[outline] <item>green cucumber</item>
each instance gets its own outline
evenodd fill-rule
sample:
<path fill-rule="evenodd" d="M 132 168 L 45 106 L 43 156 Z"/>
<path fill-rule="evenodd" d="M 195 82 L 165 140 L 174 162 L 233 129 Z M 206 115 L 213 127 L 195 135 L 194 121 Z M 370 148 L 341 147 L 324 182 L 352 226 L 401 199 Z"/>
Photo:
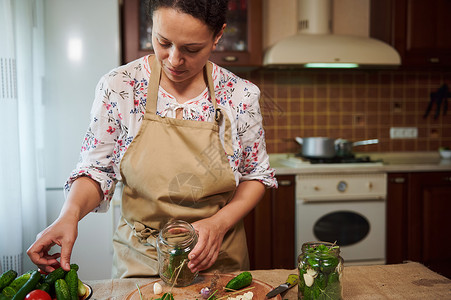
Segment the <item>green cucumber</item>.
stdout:
<path fill-rule="evenodd" d="M 80 279 L 78 279 L 78 295 L 79 297 L 83 297 L 87 292 L 87 288 L 86 287 Z"/>
<path fill-rule="evenodd" d="M 63 279 L 67 273 L 69 271 L 65 271 L 62 267 L 59 267 L 47 275 L 46 276 L 44 280 L 44 282 L 50 284 L 48 285 L 53 286 L 58 279 Z M 71 271 L 73 268 L 76 272 L 77 271 L 79 270 L 79 266 L 76 264 L 71 264 L 70 267 Z"/>
<path fill-rule="evenodd" d="M 70 269 L 72 270 L 73 269 L 78 272 L 79 268 L 80 267 L 76 264 L 70 264 Z"/>
<path fill-rule="evenodd" d="M 12 300 L 23 300 L 27 294 L 34 290 L 37 285 L 41 279 L 41 274 L 36 269 L 31 275 L 29 279 L 18 291 L 13 297 Z"/>
<path fill-rule="evenodd" d="M 49 286 L 53 286 L 58 279 L 63 279 L 66 273 L 66 272 L 61 266 L 50 273 L 46 275 L 45 279 L 44 280 L 45 283 L 49 284 Z"/>
<path fill-rule="evenodd" d="M 250 272 L 246 271 L 241 273 L 235 277 L 230 280 L 227 284 L 225 288 L 230 291 L 233 290 L 238 290 L 248 286 L 252 283 L 252 275 Z"/>
<path fill-rule="evenodd" d="M 37 289 L 42 290 L 48 293 L 50 293 L 50 285 L 47 283 L 43 282 L 39 284 L 38 283 Z"/>
<path fill-rule="evenodd" d="M 18 275 L 17 272 L 11 269 L 3 273 L 0 277 L 0 291 L 7 286 L 9 286 L 14 280 L 17 276 Z"/>
<path fill-rule="evenodd" d="M 65 280 L 68 286 L 70 294 L 71 299 L 74 300 L 78 300 L 78 278 L 77 271 L 74 269 L 72 269 L 66 274 L 65 279 Z"/>
<path fill-rule="evenodd" d="M 11 300 L 11 298 L 4 295 L 5 294 L 0 293 L 0 300 Z"/>
<path fill-rule="evenodd" d="M 31 273 L 29 272 L 27 272 L 16 278 L 11 282 L 11 284 L 6 287 L 2 290 L 2 294 L 10 298 L 12 298 L 25 283 L 30 279 L 31 275 Z"/>
<path fill-rule="evenodd" d="M 68 285 L 64 279 L 57 279 L 55 283 L 55 291 L 57 300 L 71 300 L 71 298 Z"/>

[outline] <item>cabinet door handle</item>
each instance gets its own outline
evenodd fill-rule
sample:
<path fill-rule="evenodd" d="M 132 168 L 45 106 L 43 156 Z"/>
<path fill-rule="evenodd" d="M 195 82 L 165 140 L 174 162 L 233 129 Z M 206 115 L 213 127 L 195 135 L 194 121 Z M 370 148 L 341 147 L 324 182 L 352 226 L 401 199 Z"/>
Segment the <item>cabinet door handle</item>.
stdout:
<path fill-rule="evenodd" d="M 437 57 L 431 57 L 430 59 L 429 57 L 429 62 L 432 63 L 439 63 L 440 61 L 441 60 Z"/>
<path fill-rule="evenodd" d="M 289 186 L 293 183 L 292 182 L 291 180 L 281 180 L 279 181 L 278 182 L 279 186 Z"/>
<path fill-rule="evenodd" d="M 444 181 L 451 182 L 451 177 L 443 177 L 442 180 Z"/>
<path fill-rule="evenodd" d="M 390 182 L 395 183 L 405 183 L 406 179 L 403 177 L 395 177 L 397 178 L 392 178 L 391 177 Z"/>
<path fill-rule="evenodd" d="M 223 57 L 223 60 L 226 62 L 234 62 L 238 61 L 238 57 L 236 56 L 230 56 L 232 55 Z"/>

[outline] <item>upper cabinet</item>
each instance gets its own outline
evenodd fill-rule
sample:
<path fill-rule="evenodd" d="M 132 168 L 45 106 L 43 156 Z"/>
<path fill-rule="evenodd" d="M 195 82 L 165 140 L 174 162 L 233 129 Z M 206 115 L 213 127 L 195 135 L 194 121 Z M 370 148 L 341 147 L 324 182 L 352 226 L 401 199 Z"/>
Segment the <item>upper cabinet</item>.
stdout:
<path fill-rule="evenodd" d="M 451 12 L 451 0 L 446 0 L 372 0 L 370 13 L 371 17 L 370 29 L 370 33 L 372 37 L 382 40 L 394 46 L 401 56 L 403 66 L 412 67 L 447 67 L 451 66 L 451 30 L 449 30 L 449 15 Z"/>
<path fill-rule="evenodd" d="M 224 34 L 216 49 L 211 56 L 211 60 L 221 66 L 259 66 L 262 62 L 262 0 L 229 0 L 229 7 L 227 25 Z M 146 0 L 123 0 L 122 9 L 122 55 L 123 63 L 127 63 L 140 57 L 153 52 L 151 40 L 151 23 L 146 12 Z"/>

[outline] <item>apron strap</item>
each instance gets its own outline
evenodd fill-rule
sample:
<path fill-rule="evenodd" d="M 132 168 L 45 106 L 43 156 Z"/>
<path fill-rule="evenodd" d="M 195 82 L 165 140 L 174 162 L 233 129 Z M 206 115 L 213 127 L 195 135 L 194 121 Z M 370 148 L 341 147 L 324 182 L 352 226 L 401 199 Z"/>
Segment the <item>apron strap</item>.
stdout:
<path fill-rule="evenodd" d="M 219 124 L 222 118 L 225 122 L 224 135 L 224 149 L 227 155 L 233 155 L 232 139 L 231 132 L 231 123 L 228 117 L 223 118 L 223 114 L 220 108 L 218 108 L 217 102 L 215 96 L 214 84 L 212 76 L 212 63 L 208 61 L 205 68 L 211 100 L 215 109 L 215 121 Z"/>
<path fill-rule="evenodd" d="M 153 56 L 153 59 L 151 66 L 151 73 L 150 75 L 148 87 L 147 94 L 146 113 L 149 113 L 153 115 L 156 114 L 157 108 L 157 104 L 159 87 L 161 72 L 161 66 L 156 56 Z"/>

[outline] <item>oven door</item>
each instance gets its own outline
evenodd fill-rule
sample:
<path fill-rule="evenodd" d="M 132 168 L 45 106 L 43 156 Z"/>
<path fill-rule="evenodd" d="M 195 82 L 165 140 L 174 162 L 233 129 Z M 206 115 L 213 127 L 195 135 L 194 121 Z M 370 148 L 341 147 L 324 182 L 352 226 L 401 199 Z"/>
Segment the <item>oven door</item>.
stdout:
<path fill-rule="evenodd" d="M 345 261 L 345 265 L 356 264 L 376 264 L 385 263 L 385 199 L 363 200 L 357 200 L 347 201 L 343 200 L 335 201 L 306 201 L 298 199 L 296 203 L 296 240 L 297 254 L 301 253 L 301 248 L 303 243 L 311 241 L 318 241 L 337 242 L 341 249 L 341 255 Z"/>

